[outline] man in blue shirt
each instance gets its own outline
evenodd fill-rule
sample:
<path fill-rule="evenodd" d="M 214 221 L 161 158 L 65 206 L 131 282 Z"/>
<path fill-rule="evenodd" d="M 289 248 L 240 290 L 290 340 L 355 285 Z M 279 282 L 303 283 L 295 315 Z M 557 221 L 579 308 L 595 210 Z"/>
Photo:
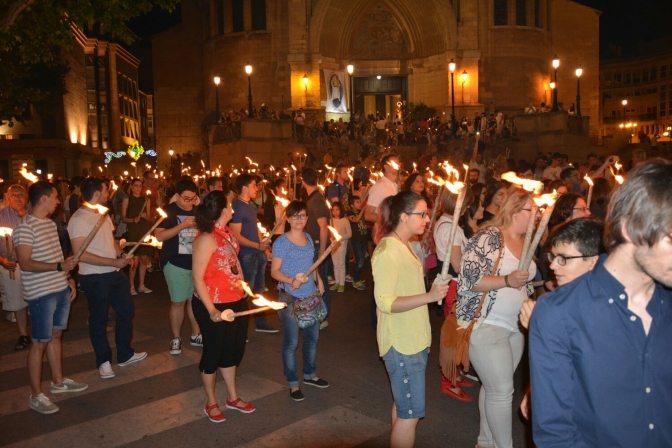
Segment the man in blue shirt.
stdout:
<path fill-rule="evenodd" d="M 331 203 L 338 202 L 342 203 L 347 209 L 348 205 L 347 195 L 348 193 L 348 187 L 346 183 L 348 179 L 348 168 L 344 165 L 338 164 L 334 171 L 335 175 L 334 180 L 328 188 L 327 193 L 328 198 Z"/>
<path fill-rule="evenodd" d="M 257 186 L 256 177 L 250 174 L 242 174 L 235 180 L 235 186 L 238 196 L 232 205 L 234 214 L 229 226 L 240 245 L 239 258 L 245 280 L 254 294 L 263 294 L 265 287 L 265 276 L 267 261 L 266 250 L 270 244 L 260 237 L 260 232 L 257 225 L 257 217 L 256 210 L 249 202 L 256 197 L 259 191 Z M 255 332 L 276 333 L 280 331 L 268 325 L 265 316 L 259 314 L 255 319 Z"/>
<path fill-rule="evenodd" d="M 623 185 L 616 189 L 610 202 L 605 225 L 605 245 L 610 255 L 602 256 L 592 271 L 540 298 L 532 316 L 530 328 L 530 354 L 534 443 L 539 447 L 672 447 L 672 357 L 669 353 L 672 328 L 672 251 L 672 163 L 657 159 L 643 164 L 632 171 Z"/>

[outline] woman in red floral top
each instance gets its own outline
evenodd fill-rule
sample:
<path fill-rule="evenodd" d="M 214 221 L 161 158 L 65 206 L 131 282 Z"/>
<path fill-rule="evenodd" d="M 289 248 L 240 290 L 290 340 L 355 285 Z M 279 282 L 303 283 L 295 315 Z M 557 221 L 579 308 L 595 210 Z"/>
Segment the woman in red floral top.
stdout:
<path fill-rule="evenodd" d="M 232 322 L 222 321 L 221 312 L 226 309 L 230 309 L 235 313 L 248 309 L 240 283 L 243 279 L 242 269 L 238 259 L 239 245 L 226 225 L 231 220 L 233 211 L 223 192 L 214 191 L 206 196 L 196 211 L 196 223 L 200 232 L 193 243 L 193 264 L 192 273 L 195 291 L 192 303 L 194 315 L 201 329 L 203 340 L 203 351 L 199 366 L 206 394 L 207 400 L 204 412 L 211 421 L 218 423 L 226 420 L 217 403 L 215 395 L 216 371 L 220 368 L 227 390 L 226 407 L 246 413 L 254 412 L 255 408 L 251 403 L 243 401 L 238 397 L 236 387 L 236 369 L 242 360 L 246 343 L 248 320 L 247 316 L 237 317 Z"/>

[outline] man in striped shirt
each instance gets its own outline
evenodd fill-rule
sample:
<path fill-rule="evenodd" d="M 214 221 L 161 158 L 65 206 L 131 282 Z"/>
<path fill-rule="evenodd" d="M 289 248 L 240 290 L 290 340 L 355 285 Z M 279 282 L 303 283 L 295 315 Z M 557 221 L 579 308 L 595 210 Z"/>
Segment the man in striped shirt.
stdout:
<path fill-rule="evenodd" d="M 89 386 L 63 377 L 61 340 L 63 331 L 67 328 L 70 305 L 76 294 L 75 282 L 67 274 L 78 262 L 71 257 L 64 261 L 55 222 L 48 218 L 59 204 L 57 187 L 50 182 L 38 181 L 29 188 L 28 195 L 33 211 L 22 218 L 12 235 L 18 259 L 25 300 L 28 301 L 32 324 L 31 334 L 33 342 L 28 353 L 28 370 L 32 394 L 29 400 L 30 408 L 42 414 L 51 414 L 60 410 L 41 390 L 42 365 L 45 351 L 51 368 L 51 394 L 84 391 Z"/>

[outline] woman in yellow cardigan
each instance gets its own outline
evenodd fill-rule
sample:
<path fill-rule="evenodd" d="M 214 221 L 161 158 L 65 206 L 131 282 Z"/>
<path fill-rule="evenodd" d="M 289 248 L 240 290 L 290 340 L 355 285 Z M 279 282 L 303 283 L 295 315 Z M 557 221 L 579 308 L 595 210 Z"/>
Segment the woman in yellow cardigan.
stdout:
<path fill-rule="evenodd" d="M 376 236 L 377 246 L 372 257 L 372 265 L 375 284 L 374 289 L 378 317 L 377 336 L 380 355 L 383 359 L 390 379 L 393 394 L 391 447 L 413 447 L 415 439 L 415 432 L 419 419 L 425 416 L 425 374 L 431 338 L 427 304 L 444 299 L 449 286 L 433 285 L 428 293 L 425 289 L 422 264 L 408 244 L 409 239 L 424 232 L 429 219 L 427 204 L 421 196 L 410 191 L 404 191 L 394 196 L 387 197 L 379 207 L 378 232 Z"/>

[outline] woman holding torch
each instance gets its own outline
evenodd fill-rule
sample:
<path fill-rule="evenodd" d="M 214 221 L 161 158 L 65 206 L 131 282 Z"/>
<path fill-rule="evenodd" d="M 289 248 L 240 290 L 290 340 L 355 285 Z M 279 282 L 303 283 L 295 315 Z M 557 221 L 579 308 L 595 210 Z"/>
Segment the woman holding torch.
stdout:
<path fill-rule="evenodd" d="M 123 223 L 127 224 L 128 237 L 128 241 L 137 242 L 143 237 L 152 225 L 149 216 L 150 212 L 149 207 L 149 195 L 143 194 L 143 183 L 141 179 L 135 178 L 131 183 L 129 196 L 124 198 L 121 205 L 121 219 Z M 135 253 L 129 269 L 129 278 L 131 295 L 137 295 L 138 291 L 142 293 L 150 293 L 153 291 L 146 287 L 144 283 L 149 259 L 153 254 L 153 248 L 149 247 L 141 246 Z M 139 266 L 139 286 L 136 292 L 134 281 L 136 272 Z"/>
<path fill-rule="evenodd" d="M 455 309 L 458 326 L 463 329 L 473 328 L 468 347 L 469 358 L 479 375 L 482 385 L 479 398 L 480 430 L 477 447 L 512 447 L 512 415 L 513 375 L 523 353 L 524 338 L 518 327 L 518 312 L 523 302 L 533 291 L 530 281 L 536 275 L 536 267 L 533 263 L 528 271 L 518 270 L 533 202 L 531 195 L 521 188 L 512 187 L 507 192 L 496 216 L 481 226 L 481 231 L 468 241 L 462 256 Z M 450 378 L 452 372 L 447 372 L 443 361 L 444 374 Z"/>
<path fill-rule="evenodd" d="M 378 220 L 377 246 L 372 257 L 372 269 L 375 282 L 374 293 L 377 310 L 377 337 L 380 355 L 383 359 L 391 384 L 393 397 L 391 447 L 410 447 L 414 445 L 416 429 L 419 419 L 425 417 L 425 374 L 429 349 L 431 342 L 431 332 L 427 304 L 441 300 L 446 296 L 448 285 L 433 283 L 430 291 L 426 292 L 422 262 L 412 250 L 408 242 L 414 236 L 423 234 L 430 219 L 426 201 L 419 195 L 411 191 L 403 191 L 396 195 L 385 198 L 379 207 Z"/>
<path fill-rule="evenodd" d="M 287 303 L 287 307 L 278 313 L 281 321 L 283 340 L 282 356 L 284 373 L 289 384 L 291 398 L 295 401 L 301 401 L 305 398 L 300 388 L 297 374 L 296 357 L 300 328 L 296 319 L 293 315 L 294 300 L 307 298 L 316 294 L 323 295 L 325 288 L 320 276 L 314 271 L 310 273 L 305 284 L 296 275 L 309 271 L 314 259 L 314 244 L 309 234 L 304 231 L 307 221 L 307 205 L 300 201 L 293 201 L 287 207 L 286 212 L 290 230 L 278 238 L 273 245 L 273 256 L 270 275 L 279 282 L 280 300 Z M 303 383 L 323 389 L 329 387 L 329 382 L 316 376 L 316 356 L 320 327 L 319 321 L 303 330 Z"/>
<path fill-rule="evenodd" d="M 204 412 L 212 422 L 218 423 L 226 420 L 217 403 L 215 395 L 216 374 L 218 367 L 223 377 L 227 390 L 226 407 L 246 413 L 254 412 L 256 408 L 251 403 L 243 401 L 237 396 L 236 381 L 236 371 L 242 360 L 245 351 L 248 323 L 248 316 L 238 317 L 231 321 L 222 321 L 221 312 L 228 308 L 234 312 L 246 311 L 248 307 L 242 287 L 243 271 L 238 259 L 239 244 L 226 225 L 232 218 L 233 211 L 223 191 L 211 191 L 197 208 L 195 218 L 199 233 L 193 243 L 193 262 L 192 273 L 195 292 L 192 301 L 193 312 L 201 330 L 203 342 L 203 350 L 199 367 L 207 398 Z"/>

